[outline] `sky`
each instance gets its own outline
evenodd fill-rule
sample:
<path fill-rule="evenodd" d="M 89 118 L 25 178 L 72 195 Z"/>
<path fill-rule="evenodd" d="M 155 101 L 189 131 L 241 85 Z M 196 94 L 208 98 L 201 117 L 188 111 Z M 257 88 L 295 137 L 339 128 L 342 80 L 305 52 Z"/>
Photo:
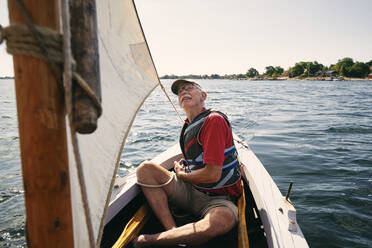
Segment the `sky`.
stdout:
<path fill-rule="evenodd" d="M 286 69 L 300 61 L 317 61 L 327 66 L 345 57 L 350 57 L 357 61 L 366 62 L 372 60 L 372 0 L 240 0 L 135 0 L 137 10 L 159 75 L 172 74 L 180 75 L 195 74 L 231 74 L 246 73 L 250 67 L 256 68 L 260 73 L 264 72 L 266 66 L 280 66 Z M 0 76 L 13 76 L 11 56 L 6 54 L 4 43 L 0 47 Z M 7 1 L 0 0 L 0 24 L 4 26 L 8 25 Z"/>

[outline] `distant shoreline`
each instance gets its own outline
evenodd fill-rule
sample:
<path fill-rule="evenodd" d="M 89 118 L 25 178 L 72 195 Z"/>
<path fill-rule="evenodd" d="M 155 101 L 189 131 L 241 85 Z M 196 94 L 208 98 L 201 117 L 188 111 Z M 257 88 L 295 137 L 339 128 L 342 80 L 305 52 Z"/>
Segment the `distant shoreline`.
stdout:
<path fill-rule="evenodd" d="M 214 78 L 216 79 L 208 78 L 200 78 L 196 79 L 196 80 L 201 80 L 205 79 L 210 80 L 225 80 L 223 79 L 242 81 L 242 80 L 251 81 L 372 81 L 372 78 L 351 78 L 343 77 L 345 78 L 331 77 L 316 77 L 302 78 L 294 77 L 296 78 L 283 77 L 280 77 L 276 78 Z M 0 81 L 2 79 L 14 79 L 14 77 L 8 76 L 2 76 L 4 77 L 0 77 Z M 165 79 L 176 80 L 181 78 L 164 78 L 160 77 L 160 79 Z M 195 80 L 192 77 L 191 80 Z"/>
<path fill-rule="evenodd" d="M 166 78 L 160 77 L 160 79 L 164 79 L 175 80 L 179 79 L 198 80 L 226 80 L 247 81 L 372 81 L 372 78 L 367 78 L 369 77 L 363 78 L 358 78 L 338 77 L 305 77 L 307 78 L 295 77 L 292 78 L 288 77 L 266 78 L 262 77 L 256 78 L 226 78 L 220 77 L 222 78 L 189 78 L 185 77 L 173 78 Z"/>
<path fill-rule="evenodd" d="M 351 78 L 345 77 L 341 78 L 337 77 L 317 77 L 299 78 L 279 77 L 277 78 L 252 78 L 236 79 L 239 80 L 258 81 L 266 81 L 264 80 L 273 81 L 372 81 L 372 78 Z"/>

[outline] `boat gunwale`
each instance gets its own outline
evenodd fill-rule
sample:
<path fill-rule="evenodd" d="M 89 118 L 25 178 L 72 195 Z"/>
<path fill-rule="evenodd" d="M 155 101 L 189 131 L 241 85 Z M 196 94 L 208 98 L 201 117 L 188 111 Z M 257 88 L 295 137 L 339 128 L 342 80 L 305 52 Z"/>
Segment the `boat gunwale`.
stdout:
<path fill-rule="evenodd" d="M 296 211 L 292 203 L 287 204 L 285 198 L 281 193 L 278 187 L 270 175 L 261 162 L 247 144 L 244 143 L 239 137 L 234 134 L 234 140 L 237 140 L 236 145 L 240 159 L 243 165 L 243 176 L 247 181 L 256 203 L 259 214 L 265 230 L 268 246 L 270 247 L 308 247 L 307 242 L 296 219 L 291 214 Z M 290 217 L 293 222 L 294 220 L 295 231 L 290 231 L 289 225 Z M 250 162 L 254 163 L 256 166 L 250 166 Z"/>

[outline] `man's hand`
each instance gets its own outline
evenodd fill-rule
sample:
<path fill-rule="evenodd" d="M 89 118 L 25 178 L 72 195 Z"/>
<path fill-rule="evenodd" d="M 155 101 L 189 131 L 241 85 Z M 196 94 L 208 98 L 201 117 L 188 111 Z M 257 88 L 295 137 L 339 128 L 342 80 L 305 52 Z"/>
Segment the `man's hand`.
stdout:
<path fill-rule="evenodd" d="M 196 184 L 203 183 L 214 183 L 218 181 L 220 179 L 222 171 L 222 166 L 216 165 L 211 165 L 207 164 L 204 168 L 193 171 L 189 173 L 183 165 L 181 160 L 179 161 L 174 161 L 174 170 L 178 178 L 182 180 L 187 182 Z"/>
<path fill-rule="evenodd" d="M 182 158 L 181 160 L 177 162 L 178 161 L 174 161 L 174 170 L 178 178 L 182 179 L 180 180 L 185 180 L 185 179 L 187 175 L 186 169 L 183 165 L 182 162 Z"/>

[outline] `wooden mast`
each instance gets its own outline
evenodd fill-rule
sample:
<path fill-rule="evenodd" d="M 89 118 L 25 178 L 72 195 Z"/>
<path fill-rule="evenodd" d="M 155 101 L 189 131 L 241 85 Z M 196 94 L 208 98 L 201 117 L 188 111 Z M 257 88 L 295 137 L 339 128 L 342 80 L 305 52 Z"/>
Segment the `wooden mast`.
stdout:
<path fill-rule="evenodd" d="M 13 55 L 18 118 L 20 144 L 26 213 L 26 239 L 29 247 L 74 247 L 70 188 L 68 164 L 67 143 L 65 121 L 65 111 L 63 95 L 47 62 L 31 57 L 20 55 Z M 45 26 L 55 30 L 59 30 L 59 11 L 58 0 L 23 0 L 26 9 L 35 25 Z M 26 23 L 15 1 L 8 0 L 10 23 Z"/>

